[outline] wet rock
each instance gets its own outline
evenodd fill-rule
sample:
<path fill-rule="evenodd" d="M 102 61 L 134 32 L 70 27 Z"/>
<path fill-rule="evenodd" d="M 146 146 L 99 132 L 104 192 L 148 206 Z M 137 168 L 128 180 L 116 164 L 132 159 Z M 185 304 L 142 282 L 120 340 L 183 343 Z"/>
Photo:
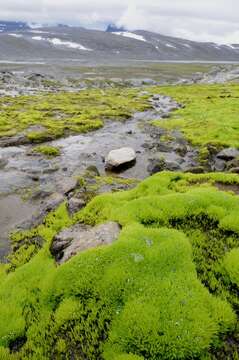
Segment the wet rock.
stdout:
<path fill-rule="evenodd" d="M 0 158 L 0 169 L 2 169 L 7 165 L 8 161 L 5 159 L 1 157 Z"/>
<path fill-rule="evenodd" d="M 127 131 L 126 132 L 127 135 L 132 135 L 133 133 L 133 131 L 131 130 L 129 130 Z"/>
<path fill-rule="evenodd" d="M 118 237 L 120 231 L 120 227 L 117 223 L 113 222 L 107 222 L 109 223 L 102 224 L 95 227 L 92 227 L 80 224 L 75 225 L 68 229 L 62 231 L 57 235 L 54 238 L 50 249 L 52 254 L 59 263 L 64 263 L 73 256 L 83 251 L 88 249 L 93 248 L 104 245 L 108 245 L 114 242 Z"/>
<path fill-rule="evenodd" d="M 29 177 L 32 181 L 36 182 L 40 181 L 40 176 L 39 176 L 36 174 L 30 174 Z"/>
<path fill-rule="evenodd" d="M 150 79 L 144 78 L 146 79 L 129 79 L 128 81 L 130 85 L 134 87 L 138 87 L 144 85 L 156 85 L 157 83 L 157 82 L 151 79 Z"/>
<path fill-rule="evenodd" d="M 38 73 L 34 73 L 28 76 L 28 80 L 33 81 L 33 82 L 45 79 L 45 76 L 42 74 Z"/>
<path fill-rule="evenodd" d="M 163 158 L 159 159 L 154 159 L 150 160 L 150 163 L 147 168 L 147 171 L 152 175 L 154 174 L 162 171 L 165 170 L 165 159 Z"/>
<path fill-rule="evenodd" d="M 159 95 L 155 94 L 157 95 L 153 95 L 152 100 L 157 101 L 161 100 L 160 99 L 160 95 Z"/>
<path fill-rule="evenodd" d="M 166 113 L 163 113 L 161 116 L 162 119 L 166 119 L 170 118 L 170 114 Z"/>
<path fill-rule="evenodd" d="M 100 176 L 100 173 L 97 167 L 93 165 L 91 165 L 86 168 L 86 172 L 92 176 Z"/>
<path fill-rule="evenodd" d="M 122 168 L 126 166 L 134 165 L 136 160 L 136 155 L 135 150 L 129 147 L 125 147 L 119 149 L 113 150 L 108 154 L 105 160 L 105 166 L 107 170 L 112 170 Z"/>
<path fill-rule="evenodd" d="M 162 152 L 171 152 L 173 147 L 171 143 L 157 143 L 159 144 L 154 144 L 155 149 L 157 149 L 157 151 Z"/>
<path fill-rule="evenodd" d="M 57 188 L 60 193 L 67 195 L 71 192 L 75 190 L 78 184 L 76 179 L 69 177 L 66 177 L 62 178 L 61 182 L 57 184 Z"/>
<path fill-rule="evenodd" d="M 177 171 L 182 170 L 182 166 L 181 165 L 184 161 L 183 159 L 179 157 L 175 157 L 175 159 L 166 159 L 163 155 L 162 157 L 151 159 L 147 169 L 148 171 L 151 175 L 164 170 L 173 171 Z"/>
<path fill-rule="evenodd" d="M 53 173 L 59 170 L 59 166 L 56 164 L 52 164 L 54 165 L 50 165 L 44 169 L 42 171 L 43 174 L 48 174 Z"/>
<path fill-rule="evenodd" d="M 234 173 L 239 174 L 239 167 L 235 167 L 237 168 L 232 168 L 228 171 L 231 173 Z"/>
<path fill-rule="evenodd" d="M 198 174 L 205 173 L 205 170 L 203 166 L 197 166 L 189 168 L 188 168 L 184 171 L 187 173 Z"/>
<path fill-rule="evenodd" d="M 63 195 L 59 193 L 54 193 L 48 198 L 45 206 L 44 207 L 44 211 L 47 213 L 52 211 L 56 209 L 65 199 Z"/>
<path fill-rule="evenodd" d="M 177 143 L 178 144 L 174 144 L 173 149 L 175 152 L 181 156 L 185 156 L 189 150 L 187 146 L 186 145 Z"/>
<path fill-rule="evenodd" d="M 0 147 L 5 147 L 16 146 L 23 145 L 31 142 L 29 140 L 24 134 L 20 134 L 15 136 L 9 137 L 2 137 L 0 140 Z"/>
<path fill-rule="evenodd" d="M 225 161 L 220 159 L 216 159 L 212 167 L 212 170 L 215 171 L 219 172 L 224 171 L 226 167 L 226 163 Z"/>
<path fill-rule="evenodd" d="M 75 213 L 80 210 L 86 206 L 86 201 L 84 199 L 76 198 L 78 197 L 73 197 L 69 199 L 67 203 L 67 208 L 69 212 L 71 215 Z"/>
<path fill-rule="evenodd" d="M 150 79 L 144 78 L 146 79 L 142 79 L 142 85 L 155 85 L 158 83 L 154 80 L 149 78 Z"/>
<path fill-rule="evenodd" d="M 50 196 L 52 195 L 52 191 L 50 190 L 41 189 L 39 190 L 38 190 L 32 194 L 31 199 L 32 200 L 41 200 L 45 199 Z"/>
<path fill-rule="evenodd" d="M 228 148 L 223 150 L 217 154 L 217 158 L 227 161 L 230 161 L 238 157 L 239 155 L 239 150 L 238 150 L 235 148 Z"/>
<path fill-rule="evenodd" d="M 178 162 L 170 161 L 166 161 L 165 164 L 165 170 L 172 171 L 177 171 L 181 170 L 181 167 L 179 163 Z"/>
<path fill-rule="evenodd" d="M 227 166 L 227 170 L 231 170 L 233 168 L 239 168 L 239 157 L 235 159 L 234 159 L 226 164 Z"/>
<path fill-rule="evenodd" d="M 58 193 L 53 193 L 47 200 L 36 215 L 32 216 L 32 218 L 31 219 L 24 222 L 18 226 L 18 229 L 25 230 L 31 229 L 40 225 L 48 214 L 56 209 L 65 199 L 63 195 Z"/>

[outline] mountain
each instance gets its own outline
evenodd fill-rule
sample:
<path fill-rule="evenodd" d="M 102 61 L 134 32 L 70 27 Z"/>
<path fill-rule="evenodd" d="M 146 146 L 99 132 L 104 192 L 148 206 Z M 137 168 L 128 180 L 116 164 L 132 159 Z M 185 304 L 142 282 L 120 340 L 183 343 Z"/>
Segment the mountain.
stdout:
<path fill-rule="evenodd" d="M 1 21 L 0 19 L 0 32 L 18 31 L 26 30 L 30 28 L 27 23 L 23 22 L 7 21 Z"/>
<path fill-rule="evenodd" d="M 152 32 L 140 30 L 134 31 L 130 31 L 110 25 L 106 31 L 92 30 L 76 27 L 70 27 L 65 25 L 55 26 L 49 26 L 31 29 L 27 24 L 18 22 L 6 22 L 2 24 L 2 30 L 0 34 L 0 60 L 23 61 L 43 60 L 51 62 L 72 61 L 79 61 L 87 64 L 108 63 L 112 64 L 124 61 L 232 61 L 239 61 L 239 44 L 227 45 L 221 45 L 213 43 L 197 42 L 184 39 L 167 36 Z"/>
<path fill-rule="evenodd" d="M 106 32 L 113 32 L 111 33 L 115 32 L 118 32 L 127 31 L 126 28 L 122 27 L 119 27 L 114 24 L 109 24 L 107 28 L 106 27 Z"/>

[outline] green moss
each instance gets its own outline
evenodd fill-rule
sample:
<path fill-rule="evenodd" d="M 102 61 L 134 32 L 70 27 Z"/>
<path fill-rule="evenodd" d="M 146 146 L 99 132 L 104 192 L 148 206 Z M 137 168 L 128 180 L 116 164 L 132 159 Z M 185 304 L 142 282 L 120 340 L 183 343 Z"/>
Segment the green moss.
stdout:
<path fill-rule="evenodd" d="M 11 354 L 13 359 L 85 358 L 95 360 L 106 359 L 212 359 L 215 353 L 218 359 L 225 359 L 225 354 L 237 353 L 233 344 L 227 342 L 229 337 L 236 339 L 236 315 L 233 310 L 237 305 L 234 288 L 238 275 L 237 256 L 239 230 L 234 214 L 239 212 L 239 197 L 219 190 L 215 187 L 218 183 L 239 185 L 238 175 L 208 174 L 198 175 L 163 172 L 143 181 L 134 190 L 102 195 L 96 198 L 72 219 L 68 215 L 64 204 L 46 218 L 43 224 L 29 232 L 14 234 L 15 245 L 20 243 L 26 258 L 12 265 L 12 271 L 7 274 L 4 269 L 0 275 L 1 282 L 0 297 L 0 354 L 8 354 L 8 347 L 21 342 L 17 352 Z M 95 224 L 111 220 L 119 222 L 123 227 L 118 240 L 110 246 L 97 248 L 79 254 L 63 265 L 56 267 L 49 250 L 53 236 L 60 230 L 78 221 Z M 44 240 L 42 247 L 32 254 L 32 239 L 41 236 Z"/>
<path fill-rule="evenodd" d="M 139 181 L 138 179 L 128 178 L 124 178 L 117 176 L 99 176 L 101 177 L 96 177 L 96 181 L 97 181 L 99 185 L 112 185 L 116 184 L 123 185 L 135 185 L 140 182 Z"/>
<path fill-rule="evenodd" d="M 52 134 L 51 134 L 46 131 L 41 132 L 33 131 L 32 131 L 27 134 L 27 138 L 28 138 L 30 142 L 35 143 L 40 143 L 52 140 L 57 136 Z"/>
<path fill-rule="evenodd" d="M 222 265 L 225 270 L 225 276 L 229 278 L 230 282 L 238 287 L 239 290 L 239 248 L 231 250 L 229 253 L 228 252 L 223 260 L 223 261 Z"/>
<path fill-rule="evenodd" d="M 52 146 L 41 145 L 43 146 L 38 146 L 33 149 L 32 152 L 35 153 L 42 154 L 48 157 L 55 157 L 60 155 L 60 149 Z"/>
<path fill-rule="evenodd" d="M 203 165 L 207 164 L 210 156 L 210 153 L 207 147 L 201 147 L 199 153 L 199 162 Z"/>
<path fill-rule="evenodd" d="M 82 133 L 98 129 L 103 126 L 106 119 L 123 121 L 131 117 L 134 112 L 147 110 L 151 106 L 148 101 L 149 95 L 140 96 L 140 89 L 116 88 L 115 89 L 99 90 L 94 89 L 81 91 L 77 93 L 71 93 L 43 94 L 35 96 L 22 96 L 15 98 L 5 97 L 0 99 L 0 105 L 2 109 L 0 115 L 0 137 L 11 136 L 24 131 L 35 125 L 41 125 L 46 130 L 26 132 L 30 142 L 39 143 L 72 133 Z M 239 88 L 238 84 L 220 84 L 218 85 L 164 86 L 148 88 L 149 94 L 159 93 L 169 95 L 186 106 L 174 112 L 169 119 L 162 119 L 154 121 L 155 125 L 168 129 L 169 133 L 161 140 L 170 140 L 170 131 L 178 127 L 193 145 L 204 146 L 210 144 L 218 148 L 231 146 L 239 148 L 237 133 L 239 128 L 237 119 Z"/>
<path fill-rule="evenodd" d="M 1 109 L 0 118 L 0 137 L 9 136 L 13 136 L 19 133 L 25 132 L 28 139 L 34 143 L 39 143 L 54 139 L 72 133 L 83 133 L 98 129 L 104 125 L 104 121 L 108 119 L 115 120 L 125 120 L 131 117 L 134 112 L 146 110 L 150 107 L 146 97 L 139 96 L 137 89 L 122 89 L 98 90 L 92 89 L 90 90 L 83 90 L 76 93 L 66 93 L 62 92 L 55 94 L 42 94 L 35 96 L 20 96 L 15 98 L 7 97 L 0 98 L 0 105 Z M 31 130 L 31 126 L 42 126 L 37 130 Z"/>
<path fill-rule="evenodd" d="M 220 148 L 221 146 L 226 147 L 234 147 L 239 148 L 238 134 L 239 126 L 237 113 L 239 108 L 238 102 L 239 92 L 239 88 L 238 84 L 219 84 L 215 85 L 202 85 L 176 86 L 155 88 L 153 91 L 173 97 L 180 103 L 185 105 L 185 107 L 173 113 L 169 119 L 155 120 L 154 124 L 163 128 L 171 130 L 177 128 L 181 130 L 189 141 L 194 145 L 202 145 L 213 144 Z"/>

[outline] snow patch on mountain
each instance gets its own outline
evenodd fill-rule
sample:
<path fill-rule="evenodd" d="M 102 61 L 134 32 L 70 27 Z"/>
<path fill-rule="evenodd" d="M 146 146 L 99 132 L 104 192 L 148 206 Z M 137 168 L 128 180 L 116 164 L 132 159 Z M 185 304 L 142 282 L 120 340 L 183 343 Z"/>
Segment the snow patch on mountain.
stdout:
<path fill-rule="evenodd" d="M 30 32 L 34 34 L 45 34 L 45 33 L 49 34 L 51 32 L 40 30 L 31 30 Z"/>
<path fill-rule="evenodd" d="M 169 43 L 166 43 L 165 45 L 170 48 L 178 49 L 176 47 L 176 46 L 173 45 Z"/>
<path fill-rule="evenodd" d="M 238 50 L 239 49 L 239 45 L 235 45 L 230 44 L 226 45 L 226 46 L 234 50 Z"/>
<path fill-rule="evenodd" d="M 58 38 L 45 38 L 41 36 L 34 36 L 33 35 L 32 40 L 41 41 L 46 41 L 54 45 L 55 46 L 61 46 L 73 49 L 81 50 L 86 51 L 92 51 L 92 49 L 84 47 L 84 46 L 78 43 L 73 42 L 69 41 L 64 41 Z"/>
<path fill-rule="evenodd" d="M 141 41 L 146 42 L 148 41 L 141 35 L 139 35 L 134 33 L 122 31 L 120 32 L 113 32 L 112 34 L 118 35 L 130 38 Z"/>
<path fill-rule="evenodd" d="M 188 48 L 192 48 L 192 46 L 186 43 L 182 44 L 182 45 Z"/>
<path fill-rule="evenodd" d="M 20 38 L 24 35 L 20 34 L 10 33 L 8 35 L 16 38 Z"/>
<path fill-rule="evenodd" d="M 43 27 L 43 24 L 37 23 L 28 23 L 27 25 L 30 27 L 28 28 L 35 29 Z"/>

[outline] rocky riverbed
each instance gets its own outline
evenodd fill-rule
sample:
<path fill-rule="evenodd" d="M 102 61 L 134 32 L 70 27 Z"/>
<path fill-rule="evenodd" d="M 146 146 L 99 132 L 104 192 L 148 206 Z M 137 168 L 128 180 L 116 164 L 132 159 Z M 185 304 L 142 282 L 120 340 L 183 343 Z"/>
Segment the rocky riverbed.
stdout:
<path fill-rule="evenodd" d="M 163 68 L 168 65 L 158 62 L 156 69 L 154 64 L 147 64 L 143 67 L 133 66 L 129 64 L 122 67 L 105 68 L 97 67 L 90 68 L 84 67 L 76 67 L 67 65 L 63 66 L 51 66 L 48 64 L 17 64 L 6 63 L 0 71 L 0 96 L 34 95 L 40 92 L 78 91 L 87 88 L 97 88 L 132 87 L 138 87 L 154 85 L 171 84 L 189 84 L 200 83 L 204 84 L 219 83 L 223 83 L 227 81 L 239 81 L 239 67 L 235 64 L 204 64 L 208 69 L 204 68 L 202 64 L 198 63 L 198 71 L 194 71 L 194 64 L 187 64 L 187 70 L 185 76 L 182 73 L 186 64 L 178 62 L 172 64 L 173 68 Z M 119 77 L 120 73 L 124 77 Z M 107 73 L 107 79 L 104 77 Z M 178 66 L 178 69 L 174 69 Z"/>

